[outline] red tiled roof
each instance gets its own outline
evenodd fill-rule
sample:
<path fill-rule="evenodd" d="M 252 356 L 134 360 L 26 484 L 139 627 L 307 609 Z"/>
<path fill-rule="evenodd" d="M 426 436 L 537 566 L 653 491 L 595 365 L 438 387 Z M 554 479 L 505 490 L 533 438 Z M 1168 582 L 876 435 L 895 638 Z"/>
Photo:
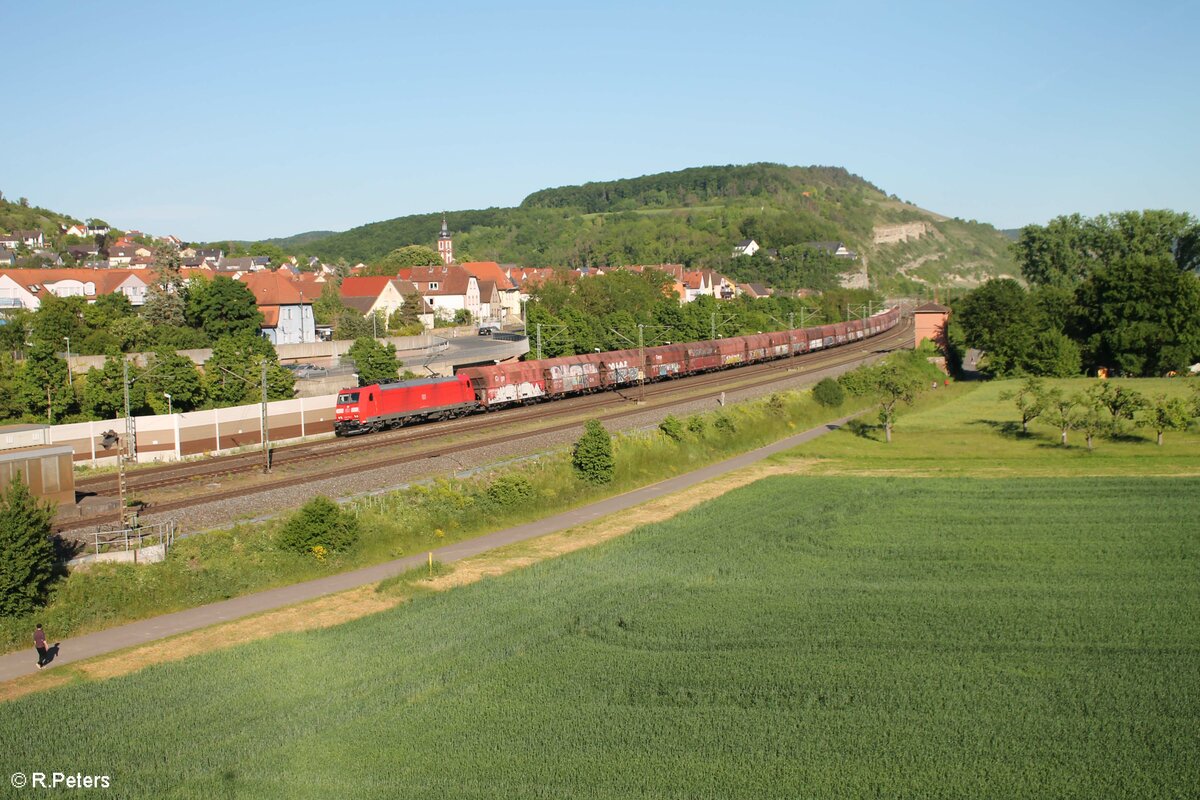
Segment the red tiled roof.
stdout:
<path fill-rule="evenodd" d="M 426 294 L 443 296 L 466 295 L 470 280 L 473 276 L 462 267 L 457 265 L 448 265 L 439 267 L 414 267 L 406 279 L 411 281 L 422 294 Z M 432 283 L 438 284 L 436 289 L 429 288 Z"/>
<path fill-rule="evenodd" d="M 498 262 L 465 262 L 461 266 L 477 278 L 481 283 L 485 281 L 493 281 L 499 291 L 509 290 L 515 288 L 513 284 L 500 267 Z"/>
<path fill-rule="evenodd" d="M 340 294 L 343 298 L 352 297 L 363 297 L 378 298 L 388 284 L 394 278 L 387 276 L 372 276 L 368 277 L 348 277 L 343 280 L 339 290 Z"/>
<path fill-rule="evenodd" d="M 263 318 L 263 322 L 260 327 L 263 328 L 277 328 L 279 319 L 279 305 L 271 305 L 269 306 L 260 306 L 259 310 L 262 314 Z"/>
<path fill-rule="evenodd" d="M 261 272 L 245 274 L 239 279 L 249 287 L 261 311 L 266 306 L 293 305 L 300 304 L 302 300 L 300 289 L 286 274 L 265 271 Z M 316 298 L 308 298 L 309 303 Z"/>

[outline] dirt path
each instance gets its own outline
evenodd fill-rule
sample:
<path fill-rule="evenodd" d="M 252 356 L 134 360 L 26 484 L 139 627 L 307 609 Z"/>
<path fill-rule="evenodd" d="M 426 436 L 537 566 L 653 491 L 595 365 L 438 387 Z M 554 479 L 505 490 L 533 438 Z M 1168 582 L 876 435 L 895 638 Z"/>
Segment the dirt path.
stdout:
<path fill-rule="evenodd" d="M 376 591 L 377 582 L 305 602 L 79 662 L 48 672 L 33 673 L 0 684 L 0 703 L 79 680 L 103 680 L 136 672 L 152 665 L 177 661 L 199 654 L 233 647 L 286 632 L 300 632 L 334 626 L 393 608 L 409 600 L 414 591 L 443 591 L 509 572 L 619 537 L 643 525 L 662 521 L 730 491 L 769 476 L 807 472 L 811 463 L 798 461 L 785 464 L 757 464 L 652 500 L 626 511 L 534 539 L 527 540 L 458 561 L 450 573 L 382 592 Z"/>

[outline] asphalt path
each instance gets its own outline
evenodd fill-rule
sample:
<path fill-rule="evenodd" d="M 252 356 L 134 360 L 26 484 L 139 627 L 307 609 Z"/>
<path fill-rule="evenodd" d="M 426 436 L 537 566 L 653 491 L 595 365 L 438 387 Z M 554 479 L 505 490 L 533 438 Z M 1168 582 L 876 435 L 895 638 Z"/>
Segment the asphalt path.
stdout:
<path fill-rule="evenodd" d="M 381 581 L 427 563 L 427 552 L 323 578 L 242 596 L 219 602 L 123 625 L 119 627 L 60 641 L 58 653 L 48 669 L 112 652 Z M 558 532 L 614 514 L 751 465 L 836 429 L 853 417 L 846 417 L 755 450 L 676 477 L 537 521 L 504 529 L 487 535 L 443 546 L 432 551 L 436 560 L 450 563 L 506 545 Z M 38 671 L 31 630 L 29 649 L 0 656 L 0 682 Z M 49 630 L 47 640 L 54 643 L 54 631 Z"/>

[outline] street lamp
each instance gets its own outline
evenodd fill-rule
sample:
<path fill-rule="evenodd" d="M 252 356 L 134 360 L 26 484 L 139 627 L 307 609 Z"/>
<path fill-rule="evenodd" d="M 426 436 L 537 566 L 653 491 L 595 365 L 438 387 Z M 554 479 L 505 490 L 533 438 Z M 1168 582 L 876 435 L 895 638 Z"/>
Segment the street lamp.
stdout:
<path fill-rule="evenodd" d="M 73 380 L 70 361 L 71 357 L 70 346 L 70 336 L 65 336 L 63 337 L 66 342 L 66 358 L 68 370 L 68 381 L 69 385 L 73 386 Z"/>
<path fill-rule="evenodd" d="M 163 392 L 163 396 L 168 400 L 168 415 L 170 416 L 172 413 L 172 394 Z"/>

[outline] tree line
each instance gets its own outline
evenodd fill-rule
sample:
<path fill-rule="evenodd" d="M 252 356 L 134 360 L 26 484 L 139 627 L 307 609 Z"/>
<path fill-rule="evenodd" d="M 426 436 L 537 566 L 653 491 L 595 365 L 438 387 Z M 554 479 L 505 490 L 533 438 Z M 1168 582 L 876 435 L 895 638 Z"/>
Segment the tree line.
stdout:
<path fill-rule="evenodd" d="M 1022 230 L 1014 250 L 1028 288 L 1012 278 L 993 279 L 955 303 L 951 339 L 959 345 L 984 350 L 983 369 L 998 377 L 1022 375 L 1065 377 L 1105 369 L 1132 376 L 1159 376 L 1181 370 L 1200 359 L 1200 225 L 1190 214 L 1163 210 L 1149 210 L 1085 217 L 1073 215 L 1056 218 L 1044 226 L 1030 225 Z"/>
<path fill-rule="evenodd" d="M 639 325 L 644 346 L 678 342 L 699 341 L 836 322 L 846 319 L 848 314 L 871 304 L 881 309 L 883 300 L 867 290 L 836 290 L 814 298 L 773 297 L 753 299 L 743 296 L 724 302 L 705 295 L 681 305 L 672 290 L 672 277 L 655 269 L 636 272 L 619 270 L 577 281 L 551 280 L 533 288 L 526 312 L 532 355 L 540 343 L 543 358 L 639 347 Z"/>

